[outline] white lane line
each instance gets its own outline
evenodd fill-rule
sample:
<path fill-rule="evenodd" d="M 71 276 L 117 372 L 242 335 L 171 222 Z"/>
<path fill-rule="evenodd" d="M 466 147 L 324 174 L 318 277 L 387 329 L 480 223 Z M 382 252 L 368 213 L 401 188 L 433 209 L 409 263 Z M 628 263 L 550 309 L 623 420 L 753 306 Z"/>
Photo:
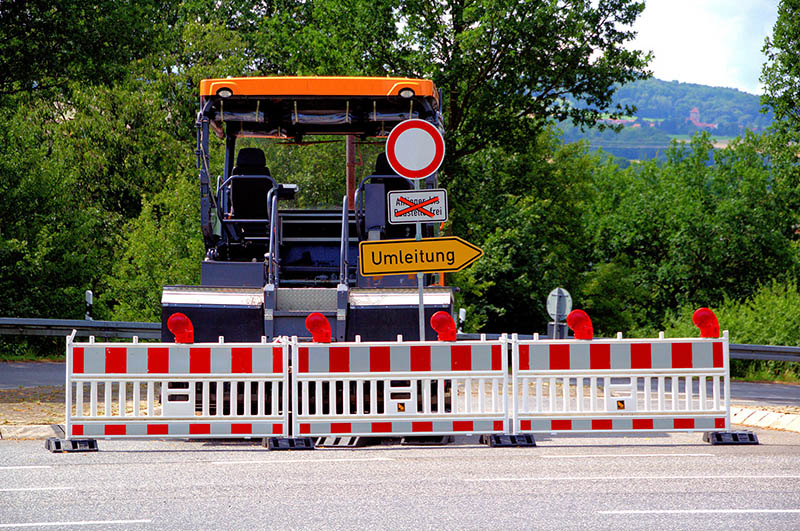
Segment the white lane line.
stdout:
<path fill-rule="evenodd" d="M 746 514 L 751 513 L 760 514 L 765 513 L 769 514 L 790 513 L 800 513 L 800 509 L 692 509 L 688 510 L 629 510 L 607 511 L 599 511 L 598 514 L 615 515 L 633 515 L 656 514 Z"/>
<path fill-rule="evenodd" d="M 391 458 L 381 457 L 375 458 L 336 458 L 294 459 L 268 460 L 246 460 L 224 461 L 214 461 L 210 464 L 224 465 L 239 464 L 271 464 L 294 463 L 309 463 L 311 464 L 321 462 L 364 462 L 387 461 L 395 461 Z"/>
<path fill-rule="evenodd" d="M 37 491 L 64 490 L 68 490 L 74 487 L 61 486 L 59 487 L 41 487 L 19 488 L 0 488 L 0 492 L 14 492 Z"/>
<path fill-rule="evenodd" d="M 45 465 L 28 465 L 24 466 L 20 465 L 21 466 L 0 466 L 0 470 L 24 469 L 49 469 L 53 466 Z"/>
<path fill-rule="evenodd" d="M 0 524 L 0 528 L 38 527 L 56 527 L 73 526 L 96 525 L 129 524 L 148 524 L 153 522 L 150 518 L 145 520 L 108 520 L 86 521 L 76 521 L 70 522 L 66 521 L 62 522 L 38 522 L 22 523 Z"/>
<path fill-rule="evenodd" d="M 504 482 L 537 481 L 541 482 L 548 481 L 601 481 L 624 480 L 646 480 L 650 481 L 671 480 L 695 480 L 718 479 L 755 480 L 761 480 L 800 479 L 799 475 L 761 475 L 757 476 L 725 475 L 711 476 L 706 475 L 702 476 L 603 476 L 581 477 L 508 477 L 486 478 L 476 478 L 462 479 L 462 481 L 469 482 Z"/>
<path fill-rule="evenodd" d="M 585 458 L 623 458 L 652 457 L 714 457 L 716 454 L 704 453 L 681 453 L 679 454 L 672 453 L 668 454 L 601 454 L 579 455 L 571 455 L 567 454 L 561 455 L 542 455 L 537 457 L 547 459 L 562 459 Z"/>

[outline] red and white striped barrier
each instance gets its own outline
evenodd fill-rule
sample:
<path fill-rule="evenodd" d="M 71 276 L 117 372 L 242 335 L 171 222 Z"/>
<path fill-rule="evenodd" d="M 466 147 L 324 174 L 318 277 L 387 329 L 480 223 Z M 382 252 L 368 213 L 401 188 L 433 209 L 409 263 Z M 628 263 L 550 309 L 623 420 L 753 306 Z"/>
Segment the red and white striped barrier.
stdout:
<path fill-rule="evenodd" d="M 512 336 L 513 433 L 594 432 L 698 431 L 728 430 L 730 426 L 729 403 L 729 345 L 727 330 L 720 339 L 647 339 L 522 341 Z"/>
<path fill-rule="evenodd" d="M 505 335 L 496 341 L 440 342 L 303 343 L 294 342 L 292 346 L 293 380 L 293 433 L 297 436 L 419 435 L 484 434 L 505 433 L 508 428 L 507 371 L 507 339 Z"/>
<path fill-rule="evenodd" d="M 95 343 L 92 337 L 89 343 L 74 343 L 74 334 L 67 339 L 66 438 L 86 436 L 98 438 L 231 437 L 269 437 L 289 435 L 289 345 L 260 343 L 246 344 L 177 344 L 151 343 L 147 344 Z"/>

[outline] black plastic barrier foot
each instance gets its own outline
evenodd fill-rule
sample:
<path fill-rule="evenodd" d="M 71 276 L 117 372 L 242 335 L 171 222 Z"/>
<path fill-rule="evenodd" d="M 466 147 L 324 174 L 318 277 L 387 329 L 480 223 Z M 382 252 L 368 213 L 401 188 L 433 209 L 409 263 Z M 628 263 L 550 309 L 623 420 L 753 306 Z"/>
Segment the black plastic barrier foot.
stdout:
<path fill-rule="evenodd" d="M 98 452 L 97 440 L 93 439 L 61 439 L 52 437 L 45 440 L 45 448 L 53 453 L 76 452 Z"/>
<path fill-rule="evenodd" d="M 726 432 L 705 432 L 703 436 L 703 440 L 713 445 L 741 445 L 739 444 L 755 445 L 759 444 L 756 434 L 749 431 L 728 431 Z"/>
<path fill-rule="evenodd" d="M 429 445 L 433 446 L 442 445 L 446 445 L 453 442 L 454 440 L 453 436 L 446 435 L 442 436 L 409 436 L 401 438 L 401 445 Z"/>
<path fill-rule="evenodd" d="M 529 434 L 517 435 L 494 434 L 482 436 L 481 441 L 482 442 L 492 447 L 536 447 L 534 436 Z"/>
<path fill-rule="evenodd" d="M 366 445 L 364 438 L 355 436 L 346 436 L 344 437 L 321 437 L 317 439 L 316 444 L 317 447 L 349 447 L 351 448 L 362 447 Z"/>
<path fill-rule="evenodd" d="M 309 437 L 291 438 L 271 438 L 265 438 L 262 445 L 271 451 L 274 450 L 312 450 L 315 448 L 313 439 Z"/>

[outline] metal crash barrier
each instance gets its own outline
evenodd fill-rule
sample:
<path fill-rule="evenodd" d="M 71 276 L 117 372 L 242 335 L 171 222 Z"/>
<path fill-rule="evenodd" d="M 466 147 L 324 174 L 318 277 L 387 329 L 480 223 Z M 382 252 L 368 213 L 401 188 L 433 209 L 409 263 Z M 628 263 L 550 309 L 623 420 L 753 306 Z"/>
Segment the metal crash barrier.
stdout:
<path fill-rule="evenodd" d="M 504 335 L 498 341 L 439 342 L 386 342 L 319 344 L 292 343 L 293 359 L 293 433 L 302 436 L 403 436 L 505 433 L 508 428 L 508 400 L 507 339 Z"/>
<path fill-rule="evenodd" d="M 74 343 L 72 335 L 67 340 L 66 413 L 66 439 L 81 437 L 110 438 L 228 438 L 289 436 L 288 386 L 289 344 L 249 344 L 97 343 Z"/>

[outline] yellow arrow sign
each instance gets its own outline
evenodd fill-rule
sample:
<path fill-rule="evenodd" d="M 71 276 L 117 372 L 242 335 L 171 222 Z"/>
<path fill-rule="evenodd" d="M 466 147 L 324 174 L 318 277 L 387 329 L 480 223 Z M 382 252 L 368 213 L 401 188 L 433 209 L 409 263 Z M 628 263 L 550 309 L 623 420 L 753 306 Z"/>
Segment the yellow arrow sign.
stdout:
<path fill-rule="evenodd" d="M 441 237 L 418 240 L 412 239 L 373 241 L 364 241 L 359 244 L 361 275 L 372 276 L 392 274 L 433 272 L 454 272 L 465 268 L 483 255 L 483 250 L 457 237 Z"/>

